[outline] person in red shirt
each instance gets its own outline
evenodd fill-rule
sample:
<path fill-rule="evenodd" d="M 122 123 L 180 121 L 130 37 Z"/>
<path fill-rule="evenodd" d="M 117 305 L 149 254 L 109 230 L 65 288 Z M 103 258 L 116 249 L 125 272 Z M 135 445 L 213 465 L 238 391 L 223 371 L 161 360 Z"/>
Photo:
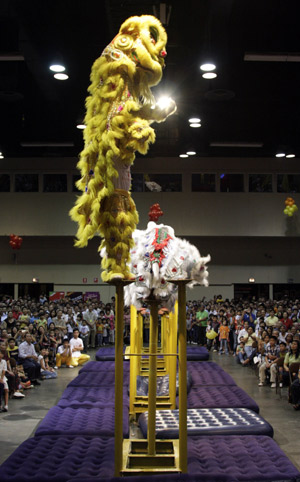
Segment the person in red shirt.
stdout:
<path fill-rule="evenodd" d="M 287 311 L 284 311 L 283 314 L 283 316 L 280 321 L 281 321 L 288 331 L 293 325 L 293 323 L 292 321 L 288 316 L 288 315 Z"/>

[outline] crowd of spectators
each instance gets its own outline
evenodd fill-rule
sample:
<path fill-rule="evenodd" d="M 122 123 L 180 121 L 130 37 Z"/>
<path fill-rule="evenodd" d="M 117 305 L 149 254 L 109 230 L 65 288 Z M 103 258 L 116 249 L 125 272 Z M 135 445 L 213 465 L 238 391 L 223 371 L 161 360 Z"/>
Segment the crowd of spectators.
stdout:
<path fill-rule="evenodd" d="M 248 301 L 223 300 L 221 294 L 212 300 L 199 302 L 191 301 L 187 302 L 187 339 L 189 343 L 203 345 L 221 355 L 233 355 L 242 367 L 252 366 L 258 370 L 258 383 L 259 387 L 268 386 L 275 388 L 290 384 L 290 399 L 296 411 L 300 409 L 300 386 L 299 382 L 300 372 L 300 300 L 283 300 L 277 301 L 264 299 Z"/>
<path fill-rule="evenodd" d="M 56 378 L 58 369 L 63 365 L 72 368 L 87 361 L 90 357 L 87 353 L 89 349 L 114 344 L 115 326 L 115 300 L 112 296 L 110 304 L 95 300 L 73 300 L 67 298 L 52 302 L 42 294 L 38 300 L 26 296 L 17 300 L 4 296 L 0 304 L 0 389 L 1 411 L 7 411 L 9 395 L 16 398 L 24 397 L 23 391 L 40 384 L 40 380 Z M 279 384 L 293 382 L 291 393 L 295 410 L 300 408 L 300 389 L 297 366 L 300 362 L 300 300 L 290 300 L 286 299 L 279 301 L 261 299 L 248 301 L 238 300 L 225 300 L 219 295 L 210 300 L 188 301 L 186 306 L 187 322 L 187 343 L 206 346 L 220 355 L 233 355 L 241 366 L 257 366 L 260 386 L 266 385 L 268 379 L 272 388 Z M 129 344 L 130 330 L 130 318 L 129 309 L 125 307 L 124 318 L 124 342 Z M 148 331 L 148 310 L 146 310 L 144 328 L 144 341 Z"/>

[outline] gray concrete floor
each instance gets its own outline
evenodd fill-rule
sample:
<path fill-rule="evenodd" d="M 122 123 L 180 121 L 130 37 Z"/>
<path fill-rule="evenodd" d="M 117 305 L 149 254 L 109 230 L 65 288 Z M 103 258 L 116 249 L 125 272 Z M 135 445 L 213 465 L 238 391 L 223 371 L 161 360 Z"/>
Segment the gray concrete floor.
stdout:
<path fill-rule="evenodd" d="M 258 387 L 258 381 L 254 370 L 237 365 L 234 357 L 225 355 L 219 356 L 215 353 L 211 353 L 211 359 L 220 365 L 233 377 L 237 384 L 247 392 L 258 404 L 260 408 L 260 413 L 273 427 L 275 432 L 274 439 L 298 469 L 300 471 L 300 412 L 295 412 L 292 407 L 287 401 L 287 388 L 282 389 L 282 398 L 268 387 Z M 70 369 L 61 368 L 57 380 L 46 380 L 41 382 L 41 386 L 33 390 L 24 391 L 26 398 L 19 400 L 10 400 L 8 413 L 0 413 L 0 464 L 23 442 L 33 435 L 38 425 L 49 409 L 57 403 L 70 380 L 78 374 L 79 368 Z M 91 359 L 94 359 L 94 352 L 90 352 Z"/>

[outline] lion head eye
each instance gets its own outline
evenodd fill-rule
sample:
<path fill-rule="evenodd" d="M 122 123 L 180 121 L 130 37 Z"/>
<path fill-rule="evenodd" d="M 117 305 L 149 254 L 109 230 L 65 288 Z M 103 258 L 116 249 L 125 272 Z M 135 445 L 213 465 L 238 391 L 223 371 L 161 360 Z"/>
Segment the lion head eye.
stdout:
<path fill-rule="evenodd" d="M 159 36 L 158 30 L 153 26 L 152 25 L 149 29 L 151 42 L 155 45 L 157 43 Z"/>

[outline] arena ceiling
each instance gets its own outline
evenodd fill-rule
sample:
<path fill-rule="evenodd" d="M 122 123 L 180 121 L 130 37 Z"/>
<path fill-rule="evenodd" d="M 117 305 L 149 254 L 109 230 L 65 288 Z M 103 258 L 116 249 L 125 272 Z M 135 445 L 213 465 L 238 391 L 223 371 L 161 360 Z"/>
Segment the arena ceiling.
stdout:
<path fill-rule="evenodd" d="M 0 5 L 0 149 L 6 157 L 76 157 L 82 148 L 82 132 L 76 129 L 76 123 L 84 113 L 84 103 L 92 63 L 116 34 L 121 24 L 128 16 L 155 13 L 165 22 L 169 40 L 163 81 L 155 90 L 155 96 L 162 94 L 173 96 L 178 106 L 177 115 L 157 127 L 157 141 L 150 149 L 149 156 L 176 156 L 188 150 L 195 150 L 200 157 L 273 157 L 280 146 L 292 151 L 300 158 L 300 136 L 299 99 L 300 71 L 299 0 L 195 0 L 158 2 L 154 0 L 21 0 L 1 0 Z M 64 81 L 55 80 L 49 69 L 50 63 L 59 56 L 63 58 L 70 79 Z M 203 80 L 199 65 L 208 58 L 216 63 L 217 79 Z M 192 116 L 200 117 L 202 127 L 192 129 L 187 120 Z M 262 61 L 246 61 L 246 54 L 268 54 Z"/>

